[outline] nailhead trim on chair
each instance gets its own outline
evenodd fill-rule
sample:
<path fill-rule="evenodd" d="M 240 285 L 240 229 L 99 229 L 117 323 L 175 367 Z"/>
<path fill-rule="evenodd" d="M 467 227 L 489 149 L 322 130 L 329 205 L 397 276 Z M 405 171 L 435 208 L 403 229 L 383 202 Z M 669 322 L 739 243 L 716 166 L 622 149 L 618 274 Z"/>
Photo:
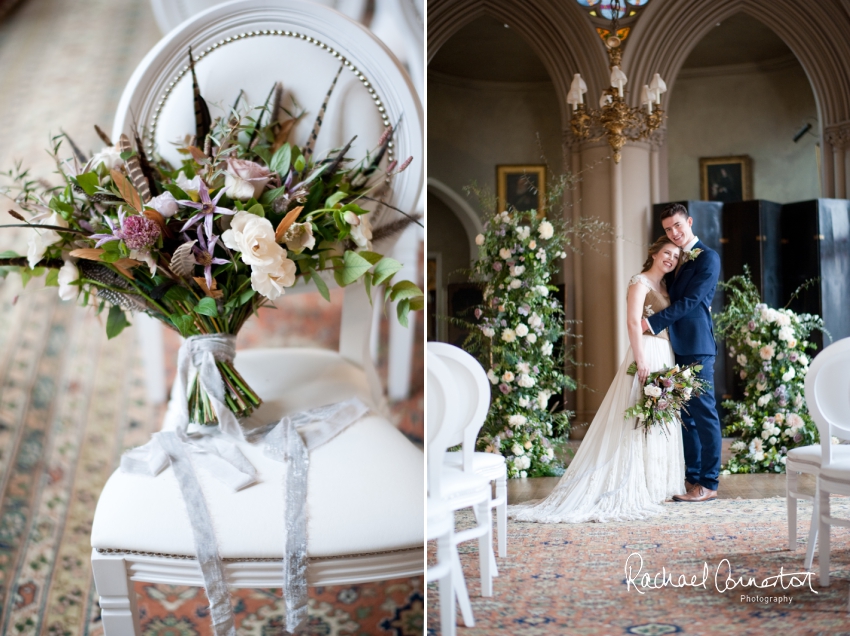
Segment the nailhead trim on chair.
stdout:
<path fill-rule="evenodd" d="M 194 58 L 195 62 L 199 61 L 209 53 L 222 46 L 241 39 L 260 36 L 274 36 L 295 37 L 312 43 L 339 59 L 346 67 L 352 71 L 362 84 L 366 87 L 382 118 L 384 127 L 389 127 L 390 121 L 382 101 L 364 74 L 360 71 L 346 58 L 332 47 L 315 38 L 294 31 L 274 30 L 262 30 L 245 32 L 220 40 L 207 48 Z M 149 151 L 153 152 L 157 122 L 161 111 L 172 90 L 177 83 L 190 70 L 187 64 L 178 73 L 168 85 L 158 102 L 151 120 L 151 131 L 148 143 Z M 388 161 L 392 162 L 394 155 L 394 142 L 388 142 Z"/>
<path fill-rule="evenodd" d="M 196 560 L 196 556 L 178 555 L 130 550 L 99 548 L 94 549 L 100 554 L 146 556 L 182 560 Z M 374 552 L 339 555 L 320 557 L 309 557 L 308 560 L 312 562 L 318 562 L 328 560 L 334 560 L 344 558 L 352 558 L 383 555 L 421 551 L 421 547 L 408 548 Z M 278 562 L 282 560 L 281 558 L 268 557 L 259 557 L 253 558 L 248 557 L 244 558 L 223 558 L 222 561 L 227 562 Z"/>

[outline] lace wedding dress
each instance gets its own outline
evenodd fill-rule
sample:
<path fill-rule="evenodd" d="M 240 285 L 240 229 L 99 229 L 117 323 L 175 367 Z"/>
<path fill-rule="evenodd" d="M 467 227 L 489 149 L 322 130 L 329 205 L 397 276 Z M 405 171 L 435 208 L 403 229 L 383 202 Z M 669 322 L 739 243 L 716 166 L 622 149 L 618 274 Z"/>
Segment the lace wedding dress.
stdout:
<path fill-rule="evenodd" d="M 508 507 L 508 515 L 516 520 L 549 523 L 609 522 L 644 519 L 662 511 L 660 503 L 676 494 L 683 494 L 685 476 L 681 426 L 672 426 L 668 432 L 654 426 L 647 434 L 635 427 L 635 418 L 624 419 L 624 411 L 635 404 L 641 388 L 636 375 L 627 375 L 627 369 L 635 359 L 630 347 L 579 449 L 559 483 L 546 499 Z M 651 372 L 674 366 L 674 356 L 666 330 L 655 336 L 647 332 L 642 336 L 645 358 Z M 639 274 L 631 279 L 629 285 L 642 284 L 649 288 L 644 304 L 644 317 L 669 306 L 669 300 L 653 288 L 645 277 Z"/>

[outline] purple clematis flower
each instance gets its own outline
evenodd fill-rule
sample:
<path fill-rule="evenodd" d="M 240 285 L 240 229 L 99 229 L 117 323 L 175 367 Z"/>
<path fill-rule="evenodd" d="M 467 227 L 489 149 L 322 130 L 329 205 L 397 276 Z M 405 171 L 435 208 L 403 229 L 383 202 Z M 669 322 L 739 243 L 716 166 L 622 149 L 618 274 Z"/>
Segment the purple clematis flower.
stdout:
<path fill-rule="evenodd" d="M 91 238 L 99 239 L 95 246 L 97 248 L 107 242 L 115 240 L 123 240 L 123 235 L 122 228 L 124 220 L 124 214 L 123 207 L 119 207 L 118 214 L 118 227 L 113 223 L 110 217 L 104 215 L 104 219 L 108 225 L 111 231 L 110 233 L 104 233 L 92 234 Z"/>
<path fill-rule="evenodd" d="M 202 219 L 204 220 L 204 225 L 208 239 L 212 241 L 213 235 L 213 218 L 214 214 L 234 215 L 236 211 L 216 206 L 218 202 L 225 192 L 224 188 L 220 189 L 214 199 L 210 199 L 209 188 L 201 178 L 198 194 L 201 201 L 197 202 L 189 200 L 178 200 L 177 203 L 183 206 L 193 208 L 200 212 L 187 221 L 181 229 L 183 233 Z"/>
<path fill-rule="evenodd" d="M 212 279 L 211 266 L 214 264 L 227 264 L 229 261 L 225 259 L 214 257 L 214 248 L 220 236 L 214 235 L 211 239 L 206 240 L 202 231 L 202 226 L 197 227 L 198 243 L 192 249 L 197 264 L 204 267 L 204 274 L 208 290 L 212 288 Z"/>

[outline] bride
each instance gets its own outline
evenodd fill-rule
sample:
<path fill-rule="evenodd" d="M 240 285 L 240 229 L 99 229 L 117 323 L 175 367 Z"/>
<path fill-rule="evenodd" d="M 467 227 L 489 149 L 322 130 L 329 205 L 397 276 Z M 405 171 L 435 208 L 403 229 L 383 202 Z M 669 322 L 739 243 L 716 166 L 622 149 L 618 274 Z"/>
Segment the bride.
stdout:
<path fill-rule="evenodd" d="M 673 425 L 668 432 L 654 426 L 645 434 L 642 428 L 635 429 L 635 418 L 624 419 L 624 411 L 635 403 L 649 373 L 675 366 L 674 356 L 666 329 L 657 335 L 641 332 L 641 319 L 669 306 L 671 302 L 665 291 L 664 276 L 676 268 L 681 250 L 664 235 L 651 246 L 642 272 L 629 281 L 627 318 L 630 347 L 579 449 L 559 483 L 545 500 L 508 507 L 509 516 L 518 520 L 551 523 L 605 522 L 643 519 L 662 511 L 661 502 L 674 495 L 684 493 L 684 463 L 681 428 Z M 633 360 L 638 367 L 635 376 L 626 373 Z"/>

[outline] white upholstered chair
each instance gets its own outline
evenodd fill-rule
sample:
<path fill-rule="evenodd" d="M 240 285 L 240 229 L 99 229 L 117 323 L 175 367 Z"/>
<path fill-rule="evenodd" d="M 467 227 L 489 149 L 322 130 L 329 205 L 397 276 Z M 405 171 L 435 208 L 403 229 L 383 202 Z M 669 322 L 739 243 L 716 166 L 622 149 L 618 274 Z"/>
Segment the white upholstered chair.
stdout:
<path fill-rule="evenodd" d="M 850 526 L 850 519 L 839 519 L 830 515 L 830 494 L 850 495 L 850 446 L 832 444 L 833 437 L 846 441 L 850 440 L 850 338 L 845 338 L 830 345 L 814 358 L 805 381 L 805 396 L 809 412 L 817 425 L 820 439 L 818 457 L 821 461 L 817 479 L 817 486 L 812 525 L 814 532 L 810 531 L 809 541 L 813 544 L 818 540 L 818 555 L 821 585 L 829 586 L 830 534 L 830 525 Z"/>
<path fill-rule="evenodd" d="M 817 400 L 824 398 L 823 391 L 824 379 L 818 377 L 823 373 L 822 369 L 829 359 L 843 349 L 850 349 L 850 339 L 836 342 L 816 356 L 807 374 L 805 385 L 806 399 L 810 414 L 817 425 L 821 439 L 820 443 L 791 449 L 788 453 L 786 463 L 786 489 L 789 549 L 796 550 L 797 513 L 797 499 L 813 500 L 813 507 L 804 566 L 808 571 L 812 566 L 815 547 L 818 541 L 819 507 L 820 503 L 817 490 L 814 496 L 799 492 L 799 475 L 803 473 L 813 475 L 817 480 L 823 466 L 835 461 L 850 461 L 850 445 L 831 445 L 831 437 L 836 433 L 831 433 L 828 425 L 823 429 L 824 419 L 818 410 Z"/>
<path fill-rule="evenodd" d="M 133 123 L 148 131 L 165 158 L 175 159 L 170 142 L 195 128 L 186 55 L 192 45 L 200 88 L 215 118 L 244 89 L 248 103 L 261 103 L 276 80 L 315 115 L 339 66 L 345 64 L 316 147 L 317 157 L 359 135 L 358 155 L 374 144 L 387 124 L 405 116 L 395 139 L 395 156 L 414 156 L 414 163 L 394 181 L 390 204 L 411 211 L 418 201 L 422 180 L 422 112 L 414 90 L 391 54 L 367 31 L 340 14 L 315 4 L 289 0 L 251 0 L 217 6 L 176 28 L 153 49 L 135 71 L 121 99 L 112 135 L 131 131 Z M 308 584 L 321 585 L 366 582 L 424 573 L 423 454 L 380 415 L 369 415 L 311 454 L 308 481 Z M 92 567 L 100 597 L 105 635 L 139 633 L 131 581 L 202 585 L 189 521 L 171 468 L 154 478 L 117 472 L 110 478 L 99 500 L 92 531 Z M 310 349 L 251 350 L 238 353 L 234 364 L 265 402 L 255 416 L 270 422 L 286 414 L 357 396 L 380 413 L 384 397 L 368 352 L 372 311 L 361 286 L 351 286 L 345 290 L 339 352 Z M 269 460 L 253 445 L 239 444 L 243 452 L 259 472 L 260 483 L 235 493 L 199 472 L 229 584 L 238 587 L 280 587 L 282 583 L 282 541 L 283 503 L 280 486 L 284 464 Z M 315 119 L 309 115 L 291 133 L 294 141 L 304 143 Z M 256 60 L 298 60 L 297 64 L 256 64 Z"/>
<path fill-rule="evenodd" d="M 459 397 L 456 388 L 444 363 L 436 354 L 427 351 L 427 409 L 428 462 L 427 477 L 429 499 L 453 512 L 471 507 L 475 514 L 476 526 L 453 534 L 452 541 L 454 545 L 478 537 L 479 563 L 482 596 L 492 596 L 492 522 L 489 505 L 491 490 L 489 480 L 471 471 L 465 471 L 461 468 L 446 468 L 444 460 L 446 451 L 462 426 L 461 412 L 456 408 Z M 455 592 L 465 624 L 470 627 L 475 625 L 459 557 L 453 571 Z"/>
<path fill-rule="evenodd" d="M 458 390 L 462 416 L 466 423 L 463 432 L 462 450 L 454 452 L 446 453 L 445 464 L 455 468 L 461 466 L 489 479 L 495 485 L 495 492 L 489 506 L 497 511 L 497 541 L 500 558 L 507 556 L 507 470 L 505 458 L 500 454 L 475 451 L 477 437 L 489 410 L 491 393 L 490 384 L 483 369 L 476 359 L 461 349 L 446 343 L 431 342 L 427 344 L 429 351 L 438 355 L 446 365 Z"/>

